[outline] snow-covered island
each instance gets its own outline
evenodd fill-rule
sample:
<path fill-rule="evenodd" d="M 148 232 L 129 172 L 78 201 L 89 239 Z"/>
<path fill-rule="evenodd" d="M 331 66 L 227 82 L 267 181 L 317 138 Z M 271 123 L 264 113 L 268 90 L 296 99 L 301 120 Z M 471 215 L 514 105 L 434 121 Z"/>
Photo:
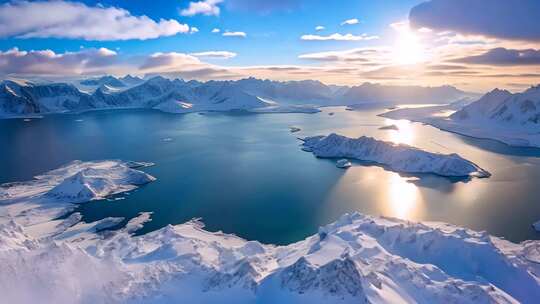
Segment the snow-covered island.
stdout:
<path fill-rule="evenodd" d="M 351 167 L 352 165 L 352 163 L 347 159 L 341 159 L 336 162 L 336 167 L 343 169 L 346 169 Z"/>
<path fill-rule="evenodd" d="M 532 225 L 534 229 L 538 232 L 540 232 L 540 221 L 538 221 L 532 224 Z"/>
<path fill-rule="evenodd" d="M 127 162 L 116 160 L 107 160 L 88 162 L 74 161 L 60 168 L 35 177 L 33 181 L 12 183 L 0 185 L 0 223 L 14 220 L 26 226 L 32 226 L 37 230 L 41 230 L 36 225 L 64 215 L 76 207 L 76 204 L 105 198 L 117 194 L 133 190 L 139 186 L 154 181 L 154 177 L 136 169 L 153 165 L 151 163 Z"/>
<path fill-rule="evenodd" d="M 399 129 L 399 127 L 397 125 L 393 124 L 389 125 L 387 125 L 379 127 L 379 130 L 391 130 L 398 131 Z"/>
<path fill-rule="evenodd" d="M 45 299 L 53 303 L 355 303 L 535 303 L 540 296 L 540 241 L 528 241 L 516 244 L 482 233 L 442 223 L 415 223 L 388 218 L 373 217 L 355 213 L 344 215 L 334 223 L 320 228 L 318 233 L 299 242 L 285 246 L 267 245 L 222 233 L 205 231 L 202 223 L 195 221 L 165 228 L 140 236 L 133 235 L 151 219 L 151 213 L 142 213 L 117 230 L 102 230 L 120 224 L 122 218 L 108 218 L 92 223 L 82 222 L 80 214 L 74 213 L 62 220 L 56 217 L 72 208 L 71 202 L 80 202 L 131 189 L 154 178 L 132 167 L 145 164 L 116 161 L 97 162 L 75 162 L 26 182 L 1 185 L 0 194 L 0 293 L 5 303 L 35 303 Z"/>
<path fill-rule="evenodd" d="M 496 89 L 486 94 L 478 100 L 454 111 L 452 105 L 421 108 L 410 108 L 400 109 L 381 114 L 380 116 L 393 119 L 405 119 L 429 124 L 440 129 L 473 137 L 491 139 L 499 141 L 512 146 L 529 147 L 540 147 L 540 85 L 532 87 L 521 93 L 514 93 L 504 90 Z"/>
<path fill-rule="evenodd" d="M 302 130 L 300 129 L 302 128 L 300 128 L 296 126 L 290 126 L 289 129 L 291 133 L 296 133 Z"/>
<path fill-rule="evenodd" d="M 456 177 L 465 177 L 469 176 L 482 177 L 489 177 L 490 173 L 472 162 L 465 159 L 456 154 L 441 154 L 428 152 L 411 146 L 400 144 L 400 145 L 363 136 L 358 138 L 350 138 L 333 133 L 327 136 L 317 136 L 304 138 L 302 146 L 304 151 L 311 152 L 317 157 L 326 158 L 348 158 L 371 162 L 382 165 L 394 171 L 408 173 L 431 173 L 443 176 Z"/>

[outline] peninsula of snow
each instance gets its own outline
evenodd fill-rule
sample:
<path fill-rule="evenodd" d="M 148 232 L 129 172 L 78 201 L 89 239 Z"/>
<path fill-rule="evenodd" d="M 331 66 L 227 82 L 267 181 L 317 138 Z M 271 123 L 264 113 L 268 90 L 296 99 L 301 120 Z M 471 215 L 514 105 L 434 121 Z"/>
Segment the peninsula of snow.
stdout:
<path fill-rule="evenodd" d="M 32 181 L 0 186 L 0 264 L 0 293 L 4 303 L 207 303 L 480 303 L 536 303 L 540 296 L 540 241 L 531 241 L 515 244 L 496 237 L 443 223 L 414 223 L 395 219 L 366 216 L 357 213 L 344 215 L 334 223 L 320 228 L 316 234 L 296 243 L 285 246 L 266 245 L 219 232 L 212 233 L 204 230 L 203 224 L 196 221 L 164 228 L 141 236 L 133 235 L 151 219 L 151 213 L 142 213 L 117 230 L 106 229 L 119 224 L 123 219 L 108 218 L 92 223 L 82 222 L 80 214 L 74 213 L 61 220 L 56 216 L 71 209 L 72 200 L 80 202 L 127 190 L 152 180 L 150 176 L 133 168 L 135 163 L 116 161 L 76 162 L 38 177 Z M 51 206 L 62 212 L 42 212 Z"/>
<path fill-rule="evenodd" d="M 308 137 L 303 139 L 303 151 L 312 152 L 315 156 L 323 158 L 348 158 L 377 163 L 394 171 L 408 173 L 431 173 L 443 176 L 454 177 L 465 177 L 469 176 L 482 177 L 489 177 L 490 173 L 456 154 L 447 154 L 449 155 L 428 152 L 417 148 L 402 144 L 398 145 L 390 142 L 382 141 L 369 137 L 350 138 L 333 133 L 327 136 L 320 136 Z"/>

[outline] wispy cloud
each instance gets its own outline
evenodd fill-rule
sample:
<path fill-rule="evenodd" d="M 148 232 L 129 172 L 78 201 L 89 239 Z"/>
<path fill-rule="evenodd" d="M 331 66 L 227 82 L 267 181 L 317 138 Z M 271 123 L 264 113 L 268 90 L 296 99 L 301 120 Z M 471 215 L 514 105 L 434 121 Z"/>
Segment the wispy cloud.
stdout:
<path fill-rule="evenodd" d="M 371 36 L 366 34 L 358 35 L 354 35 L 349 33 L 344 35 L 339 33 L 335 33 L 327 36 L 315 35 L 310 34 L 301 36 L 301 40 L 310 41 L 353 41 L 370 40 L 379 39 L 379 37 L 377 36 Z"/>
<path fill-rule="evenodd" d="M 247 36 L 248 35 L 244 32 L 238 31 L 230 32 L 232 31 L 225 31 L 222 35 L 222 36 L 227 37 L 235 37 L 246 38 Z"/>
<path fill-rule="evenodd" d="M 189 55 L 201 58 L 223 59 L 229 59 L 233 58 L 237 56 L 237 53 L 226 51 L 205 51 L 207 52 L 202 52 L 192 53 Z"/>
<path fill-rule="evenodd" d="M 218 28 L 214 28 L 214 30 L 213 28 L 211 32 L 214 33 L 219 33 L 222 31 Z"/>
<path fill-rule="evenodd" d="M 174 35 L 189 32 L 189 26 L 172 19 L 155 21 L 146 16 L 134 16 L 128 11 L 120 8 L 97 6 L 92 7 L 81 3 L 61 1 L 37 2 L 18 1 L 0 5 L 0 37 L 39 38 L 63 38 L 93 40 L 124 40 L 137 39 L 142 40 Z"/>
<path fill-rule="evenodd" d="M 341 24 L 342 26 L 347 25 L 353 25 L 358 24 L 360 23 L 359 19 L 355 18 L 351 19 L 349 19 L 342 22 Z"/>
<path fill-rule="evenodd" d="M 318 26 L 316 26 L 315 29 L 317 31 L 321 31 L 325 30 L 325 27 L 320 25 Z"/>
<path fill-rule="evenodd" d="M 374 65 L 379 65 L 388 64 L 390 60 L 386 59 L 391 52 L 388 48 L 380 48 L 357 48 L 349 50 L 339 51 L 332 51 L 312 53 L 303 54 L 297 57 L 301 59 L 325 62 L 332 62 L 336 63 L 341 62 L 366 64 L 370 63 Z"/>
<path fill-rule="evenodd" d="M 241 76 L 227 68 L 214 65 L 201 61 L 193 54 L 189 54 L 173 52 L 167 53 L 155 53 L 147 57 L 143 64 L 138 68 L 138 72 L 142 72 L 147 75 L 161 75 L 169 77 L 177 78 L 206 80 L 215 79 L 221 79 L 240 78 Z"/>
<path fill-rule="evenodd" d="M 218 5 L 224 1 L 222 0 L 205 0 L 201 1 L 195 2 L 190 2 L 188 8 L 181 10 L 180 13 L 183 16 L 194 16 L 199 14 L 209 16 L 218 16 L 220 13 L 220 9 Z"/>
<path fill-rule="evenodd" d="M 146 59 L 140 67 L 141 70 L 154 71 L 166 71 L 172 68 L 177 68 L 181 66 L 185 68 L 192 67 L 200 67 L 202 64 L 200 60 L 194 56 L 182 53 L 172 52 L 165 53 L 157 52 L 147 57 Z"/>

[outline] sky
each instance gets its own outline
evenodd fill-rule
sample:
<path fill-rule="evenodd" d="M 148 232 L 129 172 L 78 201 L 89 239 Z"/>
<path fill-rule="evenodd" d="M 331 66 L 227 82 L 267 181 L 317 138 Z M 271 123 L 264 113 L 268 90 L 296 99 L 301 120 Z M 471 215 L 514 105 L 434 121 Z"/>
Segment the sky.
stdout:
<path fill-rule="evenodd" d="M 1 0 L 0 5 L 0 77 L 40 77 L 44 78 L 91 77 L 107 74 L 122 76 L 128 74 L 143 76 L 157 74 L 177 78 L 207 80 L 237 79 L 251 77 L 278 80 L 318 80 L 328 84 L 357 85 L 366 82 L 426 86 L 451 85 L 467 90 L 480 92 L 497 87 L 518 90 L 540 83 L 540 0 L 335 0 L 331 1 L 309 0 L 155 0 L 9 1 Z"/>

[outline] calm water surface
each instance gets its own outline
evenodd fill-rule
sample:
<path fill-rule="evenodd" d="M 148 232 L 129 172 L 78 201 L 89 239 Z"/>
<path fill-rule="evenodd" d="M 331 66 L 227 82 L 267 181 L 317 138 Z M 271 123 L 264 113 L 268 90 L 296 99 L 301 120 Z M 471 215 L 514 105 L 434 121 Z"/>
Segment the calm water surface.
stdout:
<path fill-rule="evenodd" d="M 156 166 L 144 169 L 159 180 L 126 195 L 124 200 L 103 200 L 83 204 L 79 209 L 87 222 L 111 216 L 131 218 L 143 211 L 153 211 L 153 220 L 140 233 L 148 232 L 170 224 L 178 224 L 193 218 L 202 218 L 209 230 L 233 233 L 248 239 L 281 244 L 299 240 L 317 231 L 318 227 L 333 221 L 345 212 L 357 211 L 375 215 L 383 215 L 413 220 L 444 221 L 491 233 L 515 241 L 540 238 L 530 225 L 540 219 L 540 149 L 512 148 L 493 141 L 468 138 L 407 121 L 392 121 L 375 115 L 385 110 L 368 108 L 353 112 L 338 108 L 325 108 L 320 114 L 282 114 L 256 115 L 219 113 L 174 115 L 151 111 L 103 111 L 72 115 L 52 115 L 26 122 L 21 119 L 0 120 L 0 183 L 25 180 L 73 160 L 120 159 L 155 162 Z M 378 167 L 357 163 L 347 171 L 335 167 L 334 161 L 317 159 L 310 154 L 300 150 L 296 136 L 327 134 L 331 132 L 352 136 L 367 135 L 386 140 L 414 145 L 431 151 L 447 153 L 455 152 L 475 162 L 493 174 L 492 178 L 455 181 L 433 175 L 401 176 Z M 393 123 L 399 125 L 400 131 L 378 130 L 380 126 Z M 302 132 L 291 134 L 287 128 L 292 125 L 302 128 Z"/>

